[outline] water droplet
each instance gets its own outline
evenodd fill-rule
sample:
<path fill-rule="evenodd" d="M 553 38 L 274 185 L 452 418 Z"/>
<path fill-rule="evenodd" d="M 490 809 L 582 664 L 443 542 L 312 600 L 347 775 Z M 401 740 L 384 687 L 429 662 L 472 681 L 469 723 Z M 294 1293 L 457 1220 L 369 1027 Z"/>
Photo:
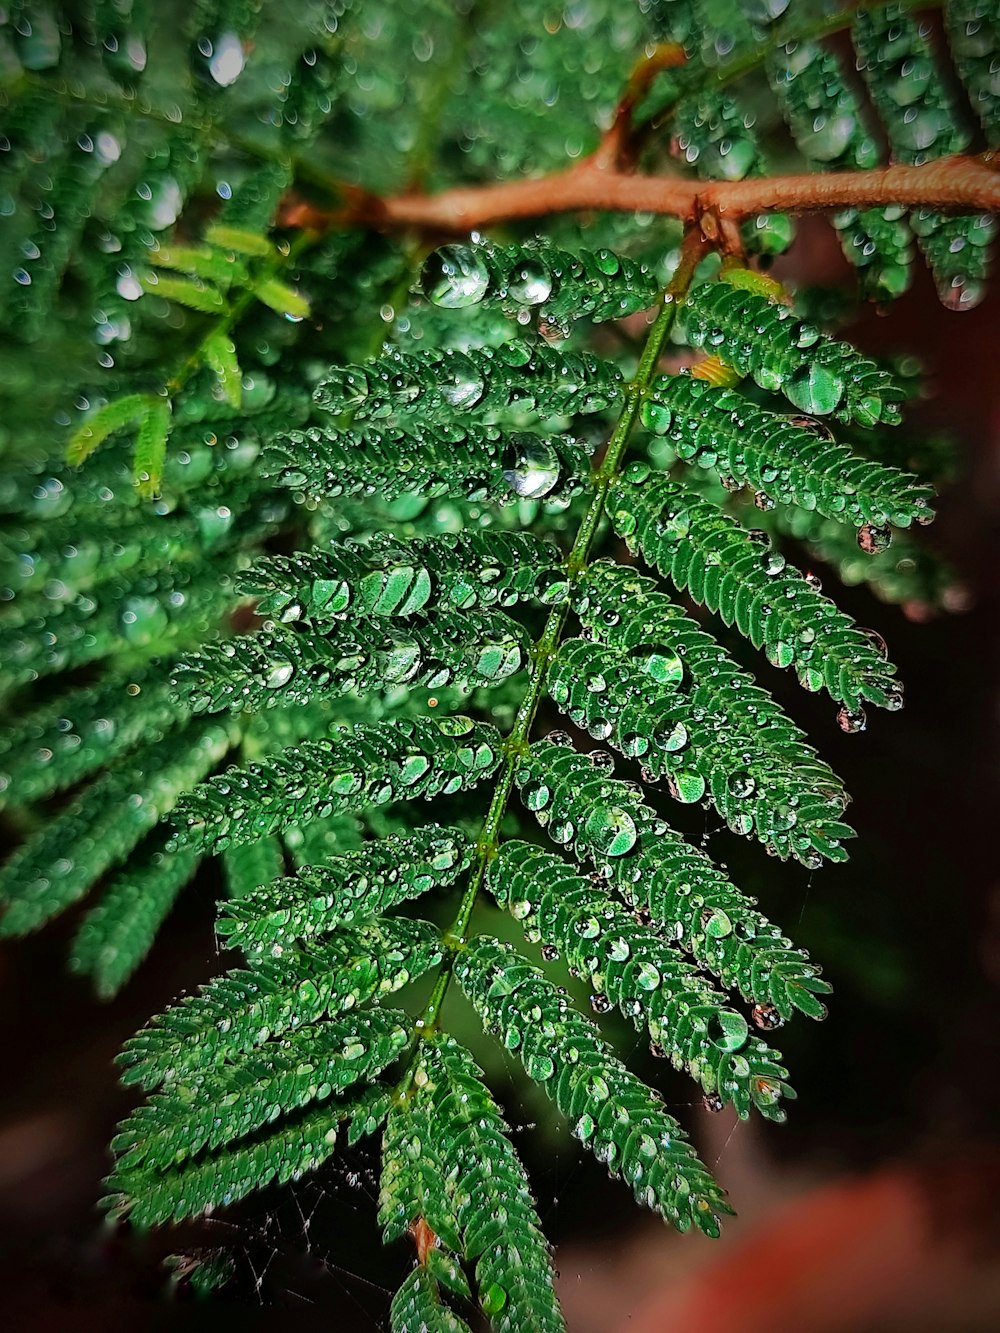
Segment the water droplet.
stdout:
<path fill-rule="evenodd" d="M 667 774 L 666 781 L 669 792 L 674 798 L 683 803 L 694 803 L 702 799 L 706 790 L 706 783 L 704 778 L 695 771 L 681 771 L 673 774 Z"/>
<path fill-rule="evenodd" d="M 602 993 L 593 993 L 590 997 L 590 1003 L 594 1012 L 600 1015 L 609 1012 L 613 1007 L 612 1002 L 609 997 Z"/>
<path fill-rule="evenodd" d="M 529 306 L 540 305 L 551 295 L 553 288 L 552 278 L 546 267 L 539 261 L 532 259 L 527 259 L 514 267 L 507 279 L 507 288 L 510 298 L 519 304 Z"/>
<path fill-rule="evenodd" d="M 784 383 L 783 390 L 789 401 L 807 413 L 823 416 L 833 412 L 842 399 L 845 389 L 844 379 L 833 370 L 816 362 L 812 362 L 798 368 Z"/>
<path fill-rule="evenodd" d="M 277 689 L 288 683 L 295 673 L 295 666 L 290 661 L 279 661 L 271 664 L 267 672 L 264 682 L 266 688 Z"/>
<path fill-rule="evenodd" d="M 610 857 L 622 856 L 632 849 L 638 837 L 636 826 L 630 815 L 618 806 L 594 809 L 585 823 L 583 831 L 585 836 L 599 852 Z"/>
<path fill-rule="evenodd" d="M 567 732 L 560 730 L 549 731 L 545 738 L 548 742 L 554 745 L 565 748 L 573 748 L 573 742 L 571 737 Z"/>
<path fill-rule="evenodd" d="M 712 1113 L 718 1113 L 722 1111 L 725 1103 L 719 1094 L 714 1091 L 706 1094 L 703 1098 L 703 1104 L 706 1110 Z"/>
<path fill-rule="evenodd" d="M 551 790 L 543 781 L 538 780 L 528 783 L 523 787 L 521 795 L 523 803 L 528 810 L 535 812 L 544 809 L 551 799 Z"/>
<path fill-rule="evenodd" d="M 781 1026 L 783 1021 L 777 1008 L 772 1003 L 760 1003 L 753 1007 L 751 1016 L 756 1026 L 764 1030 L 772 1030 Z"/>
<path fill-rule="evenodd" d="M 739 1051 L 749 1040 L 749 1026 L 745 1018 L 735 1011 L 722 1009 L 713 1013 L 708 1024 L 708 1038 L 719 1049 L 730 1052 Z"/>
<path fill-rule="evenodd" d="M 767 576 L 772 577 L 777 575 L 784 571 L 786 564 L 785 557 L 778 552 L 774 551 L 767 551 L 760 558 L 760 564 Z"/>
<path fill-rule="evenodd" d="M 867 718 L 864 709 L 853 711 L 844 706 L 838 710 L 836 717 L 837 724 L 842 731 L 849 734 L 854 734 L 865 730 L 867 725 Z"/>
<path fill-rule="evenodd" d="M 688 741 L 688 731 L 683 722 L 669 723 L 654 734 L 653 742 L 659 749 L 669 752 L 676 752 L 682 750 Z"/>
<path fill-rule="evenodd" d="M 437 250 L 425 261 L 421 275 L 421 287 L 426 297 L 433 303 L 443 308 L 456 309 L 473 305 L 482 300 L 489 286 L 489 272 L 481 255 L 472 247 L 460 245 L 446 245 Z"/>
<path fill-rule="evenodd" d="M 683 680 L 684 668 L 680 657 L 671 647 L 646 643 L 635 646 L 630 650 L 629 656 L 643 673 L 650 676 L 657 684 L 675 686 Z"/>
<path fill-rule="evenodd" d="M 877 630 L 866 628 L 861 628 L 860 631 L 871 644 L 876 653 L 884 660 L 888 660 L 889 653 L 887 643 L 881 634 Z"/>
<path fill-rule="evenodd" d="M 750 797 L 756 789 L 756 783 L 753 777 L 746 771 L 737 771 L 730 775 L 727 782 L 727 786 L 730 793 L 739 799 L 744 799 Z"/>
<path fill-rule="evenodd" d="M 733 927 L 732 921 L 728 914 L 720 909 L 705 908 L 702 914 L 701 921 L 706 935 L 711 938 L 724 938 L 732 933 Z"/>
<path fill-rule="evenodd" d="M 571 1131 L 572 1135 L 580 1141 L 585 1142 L 592 1137 L 596 1129 L 596 1125 L 594 1119 L 589 1115 L 585 1114 L 580 1116 L 573 1126 Z"/>
<path fill-rule="evenodd" d="M 554 449 L 544 441 L 530 435 L 513 435 L 504 457 L 503 474 L 505 482 L 516 495 L 525 499 L 539 499 L 550 493 L 559 480 L 559 459 Z"/>
<path fill-rule="evenodd" d="M 544 1081 L 552 1077 L 555 1068 L 553 1060 L 547 1055 L 543 1053 L 531 1056 L 526 1060 L 525 1068 L 530 1078 L 536 1081 Z"/>
<path fill-rule="evenodd" d="M 887 549 L 891 541 L 891 529 L 887 527 L 880 527 L 870 523 L 866 523 L 858 530 L 857 539 L 860 549 L 867 554 L 876 554 Z"/>

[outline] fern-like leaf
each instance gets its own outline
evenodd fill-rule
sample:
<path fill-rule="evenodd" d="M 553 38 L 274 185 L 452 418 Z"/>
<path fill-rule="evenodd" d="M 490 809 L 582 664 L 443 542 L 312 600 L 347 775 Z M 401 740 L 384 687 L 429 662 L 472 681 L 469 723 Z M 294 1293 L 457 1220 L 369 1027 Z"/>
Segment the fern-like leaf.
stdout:
<path fill-rule="evenodd" d="M 639 464 L 630 469 L 609 495 L 609 511 L 617 532 L 659 572 L 749 638 L 756 648 L 764 647 L 775 666 L 794 666 L 805 688 L 823 689 L 853 712 L 866 701 L 891 710 L 900 708 L 903 699 L 893 678 L 895 671 L 878 646 L 766 544 L 765 549 L 737 521 L 675 482 L 650 476 L 647 466 Z"/>
<path fill-rule="evenodd" d="M 327 865 L 301 867 L 295 879 L 281 880 L 227 903 L 217 926 L 219 934 L 246 953 L 258 952 L 330 932 L 341 926 L 361 922 L 432 889 L 452 884 L 471 863 L 473 847 L 458 831 L 432 825 L 408 835 L 393 835 L 331 859 Z"/>
<path fill-rule="evenodd" d="M 519 761 L 516 778 L 522 802 L 577 858 L 589 860 L 602 880 L 617 890 L 631 909 L 647 915 L 663 936 L 689 953 L 697 963 L 753 1004 L 756 1024 L 767 1030 L 790 1018 L 796 1009 L 816 1019 L 827 1013 L 819 997 L 831 989 L 803 950 L 796 949 L 704 853 L 691 846 L 646 804 L 629 783 L 611 778 L 609 770 L 566 746 L 538 740 Z"/>
<path fill-rule="evenodd" d="M 782 393 L 799 410 L 818 416 L 834 415 L 840 420 L 873 426 L 881 422 L 898 425 L 904 392 L 891 375 L 846 343 L 834 340 L 806 322 L 797 319 L 789 306 L 769 300 L 764 295 L 733 283 L 731 274 L 728 280 L 696 285 L 688 294 L 685 305 L 686 335 L 693 346 L 704 347 L 743 375 L 751 376 L 761 388 Z"/>
<path fill-rule="evenodd" d="M 612 1175 L 622 1175 L 640 1201 L 686 1231 L 693 1222 L 708 1235 L 718 1234 L 720 1216 L 730 1211 L 718 1186 L 690 1147 L 680 1126 L 663 1108 L 659 1097 L 623 1066 L 598 1035 L 596 1027 L 573 1009 L 568 1000 L 540 971 L 518 957 L 510 947 L 488 937 L 478 937 L 456 958 L 455 973 L 486 1027 L 517 1053 L 529 1077 L 538 1082 L 572 1124 L 573 1134 L 604 1163 Z"/>
<path fill-rule="evenodd" d="M 792 1094 L 776 1056 L 763 1042 L 751 1038 L 747 1022 L 691 966 L 678 960 L 664 939 L 614 904 L 557 856 L 515 840 L 506 842 L 490 867 L 487 882 L 500 904 L 565 956 L 573 971 L 589 980 L 602 1004 L 616 1004 L 625 1016 L 648 1029 L 651 1039 L 702 1084 L 705 1092 L 731 1101 L 744 1119 L 753 1104 L 771 1119 L 785 1119 L 779 1100 Z M 634 822 L 623 808 L 595 805 L 587 829 L 603 851 L 613 855 L 638 837 Z"/>
<path fill-rule="evenodd" d="M 470 788 L 494 773 L 500 759 L 500 736 L 494 727 L 457 716 L 437 722 L 409 719 L 357 728 L 353 733 L 342 727 L 333 739 L 306 742 L 275 757 L 212 779 L 181 799 L 171 816 L 177 830 L 171 846 L 215 847 L 220 850 L 332 812 L 363 809 L 407 797 L 428 799 Z"/>

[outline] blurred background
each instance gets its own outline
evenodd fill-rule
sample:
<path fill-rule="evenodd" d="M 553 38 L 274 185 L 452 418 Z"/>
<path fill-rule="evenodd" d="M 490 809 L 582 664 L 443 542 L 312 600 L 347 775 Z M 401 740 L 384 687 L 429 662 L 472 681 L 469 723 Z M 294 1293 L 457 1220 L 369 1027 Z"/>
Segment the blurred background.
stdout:
<path fill-rule="evenodd" d="M 758 659 L 761 678 L 792 710 L 855 796 L 851 814 L 859 834 L 849 864 L 815 873 L 774 863 L 709 825 L 690 829 L 817 959 L 836 986 L 829 1019 L 820 1027 L 801 1019 L 779 1034 L 799 1096 L 785 1127 L 741 1123 L 689 1103 L 691 1089 L 636 1045 L 633 1065 L 657 1082 L 730 1193 L 738 1214 L 718 1242 L 673 1233 L 635 1209 L 630 1193 L 549 1126 L 498 1065 L 491 1071 L 533 1176 L 544 1223 L 557 1248 L 561 1292 L 572 1333 L 655 1333 L 659 1330 L 985 1330 L 1000 1326 L 1000 1164 L 997 983 L 1000 979 L 1000 876 L 996 858 L 997 540 L 1000 517 L 1000 298 L 958 316 L 941 310 L 926 272 L 919 268 L 913 290 L 885 316 L 871 310 L 848 332 L 867 352 L 918 352 L 928 369 L 928 391 L 904 429 L 950 431 L 959 445 L 959 472 L 927 537 L 959 571 L 954 614 L 937 616 L 881 605 L 862 587 L 836 594 L 858 619 L 885 634 L 908 689 L 903 713 L 877 716 L 862 735 L 842 735 L 825 705 Z M 63 965 L 73 914 L 39 936 L 0 951 L 0 1031 L 6 1070 L 0 1101 L 0 1307 L 4 1327 L 68 1330 L 209 1326 L 378 1329 L 410 1258 L 405 1245 L 382 1251 L 375 1226 L 375 1162 L 362 1147 L 289 1195 L 260 1198 L 190 1234 L 150 1239 L 106 1227 L 94 1205 L 108 1164 L 104 1145 L 130 1101 L 117 1086 L 111 1061 L 123 1039 L 178 993 L 218 970 L 211 926 L 216 884 L 182 898 L 149 962 L 115 1002 L 101 1007 Z M 209 1306 L 166 1284 L 157 1260 L 183 1242 L 230 1245 L 238 1261 L 235 1281 Z M 800 282 L 835 285 L 849 280 L 830 230 L 814 219 L 779 272 Z"/>

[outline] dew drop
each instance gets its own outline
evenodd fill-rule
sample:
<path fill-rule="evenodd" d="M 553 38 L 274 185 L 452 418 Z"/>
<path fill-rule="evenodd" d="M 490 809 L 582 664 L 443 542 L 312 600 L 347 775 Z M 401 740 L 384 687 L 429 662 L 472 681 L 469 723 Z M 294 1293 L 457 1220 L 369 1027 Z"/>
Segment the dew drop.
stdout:
<path fill-rule="evenodd" d="M 674 686 L 683 680 L 684 668 L 681 659 L 674 650 L 666 646 L 646 643 L 635 646 L 629 651 L 629 656 L 643 673 L 652 678 L 657 684 Z"/>
<path fill-rule="evenodd" d="M 887 527 L 880 527 L 870 523 L 866 523 L 858 530 L 857 539 L 859 548 L 867 554 L 877 554 L 887 549 L 891 541 L 891 529 Z"/>
<path fill-rule="evenodd" d="M 471 306 L 482 300 L 489 285 L 489 272 L 481 255 L 472 247 L 461 245 L 446 245 L 433 252 L 424 263 L 421 275 L 421 288 L 427 298 L 434 304 L 447 309 L 456 309 Z"/>
<path fill-rule="evenodd" d="M 730 1052 L 739 1051 L 749 1040 L 749 1026 L 745 1018 L 735 1011 L 722 1009 L 713 1013 L 708 1024 L 708 1038 L 719 1049 Z"/>
<path fill-rule="evenodd" d="M 836 715 L 837 724 L 842 731 L 848 734 L 853 734 L 864 731 L 867 725 L 867 718 L 864 709 L 850 710 L 845 706 L 840 708 Z"/>
<path fill-rule="evenodd" d="M 704 778 L 695 771 L 681 771 L 673 774 L 668 774 L 666 780 L 668 789 L 672 797 L 683 803 L 694 803 L 702 799 L 706 790 L 706 783 Z"/>
<path fill-rule="evenodd" d="M 797 369 L 785 382 L 783 388 L 785 395 L 795 406 L 808 413 L 820 416 L 833 412 L 842 399 L 845 389 L 844 379 L 828 367 L 812 362 Z"/>
<path fill-rule="evenodd" d="M 264 681 L 265 688 L 279 689 L 290 681 L 295 671 L 294 665 L 288 661 L 279 661 L 271 664 Z"/>
<path fill-rule="evenodd" d="M 763 1030 L 772 1030 L 781 1026 L 783 1021 L 777 1008 L 772 1003 L 761 1003 L 754 1006 L 751 1015 L 753 1021 L 757 1027 Z"/>
<path fill-rule="evenodd" d="M 507 279 L 507 290 L 510 297 L 516 303 L 527 306 L 541 305 L 551 295 L 553 288 L 552 278 L 547 268 L 539 260 L 527 259 L 514 267 Z"/>
<path fill-rule="evenodd" d="M 585 836 L 599 852 L 610 857 L 616 857 L 624 855 L 634 847 L 638 836 L 636 826 L 630 815 L 622 807 L 613 806 L 605 808 L 597 808 L 588 817 L 583 830 Z"/>
<path fill-rule="evenodd" d="M 226 32 L 221 35 L 215 43 L 208 64 L 208 68 L 212 78 L 220 87 L 228 87 L 238 79 L 244 68 L 246 62 L 242 44 L 237 34 L 233 32 Z"/>
<path fill-rule="evenodd" d="M 513 435 L 504 457 L 503 478 L 515 495 L 525 499 L 539 499 L 550 493 L 559 480 L 559 458 L 552 446 L 530 435 Z"/>

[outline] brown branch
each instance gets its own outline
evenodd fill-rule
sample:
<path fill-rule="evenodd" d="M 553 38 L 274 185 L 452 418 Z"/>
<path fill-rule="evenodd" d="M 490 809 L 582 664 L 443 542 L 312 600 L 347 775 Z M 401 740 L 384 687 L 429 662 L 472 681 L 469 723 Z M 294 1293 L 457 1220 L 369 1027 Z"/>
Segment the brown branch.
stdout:
<path fill-rule="evenodd" d="M 408 193 L 383 198 L 351 186 L 342 208 L 325 212 L 295 198 L 287 202 L 280 217 L 283 225 L 317 230 L 361 224 L 388 231 L 414 229 L 433 234 L 461 234 L 503 222 L 582 210 L 654 213 L 700 223 L 707 240 L 731 235 L 735 222 L 758 213 L 778 211 L 797 213 L 849 207 L 865 208 L 886 205 L 1000 212 L 1000 158 L 990 152 L 980 157 L 952 156 L 918 167 L 897 165 L 865 171 L 749 178 L 738 182 L 700 182 L 684 178 L 626 174 L 591 157 L 565 170 L 541 177 L 477 186 L 456 187 L 432 196 Z"/>

